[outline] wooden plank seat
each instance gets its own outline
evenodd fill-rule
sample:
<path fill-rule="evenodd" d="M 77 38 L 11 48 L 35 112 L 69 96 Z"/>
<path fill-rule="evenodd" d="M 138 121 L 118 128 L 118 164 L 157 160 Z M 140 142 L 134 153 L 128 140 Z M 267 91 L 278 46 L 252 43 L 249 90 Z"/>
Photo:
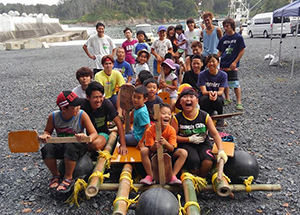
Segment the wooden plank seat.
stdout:
<path fill-rule="evenodd" d="M 223 146 L 224 152 L 228 155 L 226 156 L 233 157 L 234 155 L 234 142 L 231 142 L 223 141 Z M 218 154 L 218 150 L 216 144 L 214 143 L 212 152 L 215 154 Z"/>
<path fill-rule="evenodd" d="M 113 158 L 111 160 L 112 163 L 139 163 L 143 160 L 141 160 L 140 150 L 138 148 L 130 146 L 127 147 L 128 151 L 128 154 L 126 155 L 122 155 L 118 154 L 118 149 L 120 145 L 119 143 L 118 143 L 113 153 Z"/>

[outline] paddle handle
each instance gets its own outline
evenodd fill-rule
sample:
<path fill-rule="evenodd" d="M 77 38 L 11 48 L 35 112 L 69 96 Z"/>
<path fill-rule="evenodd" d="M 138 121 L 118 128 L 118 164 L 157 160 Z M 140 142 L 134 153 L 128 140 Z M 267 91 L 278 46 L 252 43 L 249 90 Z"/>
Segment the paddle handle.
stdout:
<path fill-rule="evenodd" d="M 225 161 L 221 158 L 219 162 L 218 169 L 218 171 L 217 180 L 221 180 L 223 176 L 224 162 Z"/>
<path fill-rule="evenodd" d="M 238 115 L 241 115 L 245 112 L 237 112 L 233 113 L 224 114 L 214 115 L 210 117 L 213 119 L 227 118 Z"/>
<path fill-rule="evenodd" d="M 84 137 L 82 141 L 78 141 L 76 137 L 53 137 L 46 139 L 46 143 L 67 143 L 82 142 L 91 142 L 91 137 L 89 136 L 85 137 Z"/>

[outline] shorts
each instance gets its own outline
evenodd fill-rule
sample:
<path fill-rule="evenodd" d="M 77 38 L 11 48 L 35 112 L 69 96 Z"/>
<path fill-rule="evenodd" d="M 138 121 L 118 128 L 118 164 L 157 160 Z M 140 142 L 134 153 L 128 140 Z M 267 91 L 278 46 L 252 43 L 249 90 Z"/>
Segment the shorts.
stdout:
<path fill-rule="evenodd" d="M 178 51 L 179 54 L 182 54 L 186 51 L 183 49 L 179 48 Z"/>
<path fill-rule="evenodd" d="M 42 155 L 43 160 L 47 158 L 62 159 L 67 158 L 73 161 L 76 161 L 86 153 L 87 149 L 87 145 L 84 143 L 66 143 L 54 144 L 48 143 L 41 149 Z"/>
<path fill-rule="evenodd" d="M 134 133 L 132 129 L 128 134 L 125 134 L 125 138 L 126 146 L 137 146 L 139 141 L 134 137 Z"/>
<path fill-rule="evenodd" d="M 101 132 L 97 134 L 102 136 L 106 139 L 106 143 L 108 141 L 109 137 L 109 135 L 107 133 Z"/>
<path fill-rule="evenodd" d="M 228 87 L 232 89 L 235 88 L 240 88 L 240 85 L 239 80 L 234 80 L 236 81 L 228 81 Z"/>
<path fill-rule="evenodd" d="M 154 59 L 153 64 L 153 73 L 154 77 L 160 76 L 159 75 L 159 73 L 157 71 L 157 61 L 158 60 Z"/>
<path fill-rule="evenodd" d="M 169 154 L 172 159 L 174 153 L 179 149 L 177 148 L 173 148 L 175 149 L 171 152 L 164 150 L 163 153 L 165 153 Z M 156 153 L 157 155 L 157 150 L 156 152 L 152 152 L 150 155 L 150 160 Z M 151 147 L 145 146 L 149 148 Z"/>
<path fill-rule="evenodd" d="M 209 160 L 213 162 L 215 161 L 215 158 L 212 152 L 212 146 L 211 142 L 205 142 L 203 143 L 198 144 L 188 143 L 182 143 L 178 145 L 179 148 L 183 148 L 184 149 L 188 152 L 188 156 L 185 163 L 185 168 L 187 168 L 189 170 L 195 170 L 200 169 L 202 161 L 207 160 Z"/>

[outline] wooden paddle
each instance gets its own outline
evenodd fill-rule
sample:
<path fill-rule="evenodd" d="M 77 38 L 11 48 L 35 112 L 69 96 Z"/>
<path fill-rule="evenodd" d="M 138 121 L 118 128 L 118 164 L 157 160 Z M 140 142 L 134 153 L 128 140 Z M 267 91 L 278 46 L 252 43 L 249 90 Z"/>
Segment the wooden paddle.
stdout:
<path fill-rule="evenodd" d="M 245 112 L 234 112 L 232 113 L 224 114 L 216 115 L 212 115 L 211 118 L 214 119 L 228 118 L 233 116 L 240 115 L 241 115 Z"/>
<path fill-rule="evenodd" d="M 126 111 L 125 131 L 125 133 L 129 133 L 130 129 L 130 112 L 134 107 L 132 101 L 132 95 L 134 90 L 134 86 L 133 85 L 125 84 L 121 86 L 120 91 L 120 107 Z"/>
<path fill-rule="evenodd" d="M 24 130 L 22 131 L 17 131 L 9 132 L 8 135 L 8 140 L 10 151 L 14 153 L 16 153 L 37 152 L 39 148 L 39 143 L 41 143 L 41 141 L 39 140 L 37 131 L 28 130 Z M 75 137 L 52 137 L 48 139 L 46 143 L 69 143 L 78 142 L 77 138 Z M 91 138 L 89 137 L 85 137 L 82 142 L 91 142 Z"/>
<path fill-rule="evenodd" d="M 172 167 L 171 158 L 167 153 L 163 153 L 163 148 L 161 145 L 157 150 L 157 154 L 155 154 L 152 158 L 152 164 L 153 174 L 155 181 L 157 181 L 162 185 L 166 184 L 166 182 L 170 181 L 172 177 Z M 155 123 L 156 133 L 156 140 L 159 141 L 161 137 L 162 132 L 161 125 L 160 111 L 159 104 L 156 104 L 153 106 L 154 110 Z"/>

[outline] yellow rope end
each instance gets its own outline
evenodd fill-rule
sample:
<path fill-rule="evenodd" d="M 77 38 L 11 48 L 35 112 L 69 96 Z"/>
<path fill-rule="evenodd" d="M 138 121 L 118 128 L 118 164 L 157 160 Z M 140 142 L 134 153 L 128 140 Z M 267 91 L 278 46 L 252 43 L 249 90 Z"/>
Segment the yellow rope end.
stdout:
<path fill-rule="evenodd" d="M 245 182 L 243 182 L 246 187 L 246 192 L 249 193 L 251 192 L 251 185 L 254 178 L 253 176 L 249 176 L 248 178 L 243 181 Z"/>

